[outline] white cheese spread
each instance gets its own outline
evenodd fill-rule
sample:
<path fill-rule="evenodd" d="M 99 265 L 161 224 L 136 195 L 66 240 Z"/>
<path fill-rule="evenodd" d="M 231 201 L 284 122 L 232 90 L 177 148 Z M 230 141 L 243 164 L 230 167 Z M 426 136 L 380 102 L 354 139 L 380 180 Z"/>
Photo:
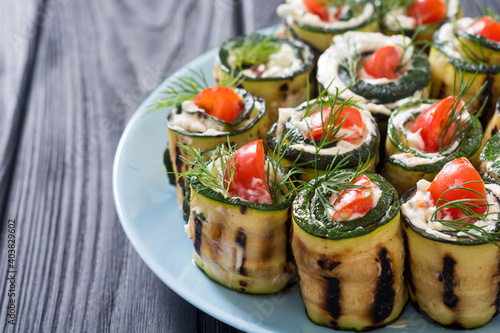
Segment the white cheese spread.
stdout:
<path fill-rule="evenodd" d="M 420 180 L 417 184 L 417 189 L 415 194 L 406 202 L 401 207 L 401 212 L 408 217 L 411 224 L 431 235 L 444 239 L 454 241 L 468 239 L 475 239 L 474 236 L 461 232 L 454 236 L 445 233 L 442 231 L 453 231 L 454 229 L 448 227 L 439 222 L 431 220 L 432 214 L 436 211 L 436 207 L 432 203 L 430 194 L 427 190 L 431 183 L 425 180 Z M 475 222 L 475 225 L 482 228 L 488 232 L 494 232 L 498 221 L 498 215 L 500 208 L 497 199 L 487 191 L 487 201 L 489 205 L 487 217 L 483 220 Z M 500 193 L 500 187 L 496 185 L 486 184 L 486 188 L 493 192 L 497 197 Z M 474 234 L 473 229 L 470 233 Z"/>

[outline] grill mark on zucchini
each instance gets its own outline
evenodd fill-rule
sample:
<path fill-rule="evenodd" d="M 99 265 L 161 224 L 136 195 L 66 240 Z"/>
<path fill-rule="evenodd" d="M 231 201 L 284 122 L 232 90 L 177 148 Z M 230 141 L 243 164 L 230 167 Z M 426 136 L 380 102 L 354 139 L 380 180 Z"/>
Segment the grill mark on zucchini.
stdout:
<path fill-rule="evenodd" d="M 375 324 L 381 322 L 388 317 L 389 317 L 393 310 L 393 305 L 395 297 L 395 293 L 393 289 L 394 279 L 394 273 L 392 269 L 392 260 L 387 256 L 388 252 L 386 248 L 381 248 L 378 259 L 376 259 L 380 264 L 381 269 L 375 293 L 375 297 L 371 316 Z"/>
<path fill-rule="evenodd" d="M 327 282 L 326 291 L 326 295 L 324 307 L 325 309 L 330 315 L 334 320 L 330 324 L 335 327 L 337 326 L 336 320 L 339 318 L 341 310 L 339 301 L 340 297 L 341 290 L 340 286 L 340 282 L 338 278 L 333 277 L 321 276 Z"/>
<path fill-rule="evenodd" d="M 318 265 L 322 270 L 326 270 L 331 271 L 336 267 L 342 263 L 340 262 L 334 261 L 329 259 L 328 257 L 324 255 L 317 261 Z"/>
<path fill-rule="evenodd" d="M 195 231 L 194 248 L 197 254 L 201 256 L 200 250 L 202 238 L 202 222 L 199 218 L 195 216 L 194 219 L 195 227 Z"/>
<path fill-rule="evenodd" d="M 175 162 L 177 170 L 180 174 L 181 173 L 184 171 L 182 169 L 183 163 L 180 157 L 181 157 L 181 151 L 179 147 L 180 146 L 176 146 L 176 155 Z M 183 195 L 185 195 L 184 184 L 185 186 L 185 181 L 183 177 L 179 177 L 177 181 L 177 182 L 179 185 L 183 190 Z"/>
<path fill-rule="evenodd" d="M 242 215 L 246 214 L 246 213 L 248 209 L 248 207 L 244 205 L 241 205 L 240 207 L 240 211 Z"/>
<path fill-rule="evenodd" d="M 458 298 L 454 292 L 454 284 L 455 286 L 454 277 L 454 270 L 456 262 L 453 258 L 447 255 L 443 259 L 443 270 L 439 277 L 439 281 L 443 282 L 443 289 L 442 298 L 443 302 L 447 307 L 451 309 L 455 308 L 458 302 Z"/>
<path fill-rule="evenodd" d="M 246 257 L 245 255 L 246 249 L 246 235 L 243 229 L 244 228 L 239 228 L 237 233 L 236 240 L 236 244 L 241 247 L 241 248 L 243 252 L 241 261 L 241 265 L 236 269 L 239 274 L 246 276 L 246 270 L 244 266 L 245 261 Z"/>

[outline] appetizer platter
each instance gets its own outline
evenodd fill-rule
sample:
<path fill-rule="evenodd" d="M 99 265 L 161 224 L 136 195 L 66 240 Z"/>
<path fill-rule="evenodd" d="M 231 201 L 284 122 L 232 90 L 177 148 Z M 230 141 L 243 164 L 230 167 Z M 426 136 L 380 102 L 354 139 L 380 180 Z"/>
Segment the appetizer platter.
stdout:
<path fill-rule="evenodd" d="M 191 62 L 163 82 L 138 108 L 119 142 L 113 169 L 113 193 L 118 214 L 128 238 L 148 266 L 174 291 L 201 310 L 246 332 L 330 332 L 336 330 L 395 332 L 432 332 L 476 328 L 478 332 L 497 332 L 500 327 L 499 257 L 500 189 L 496 176 L 498 153 L 498 112 L 490 99 L 497 99 L 496 75 L 483 78 L 463 68 L 496 69 L 500 29 L 484 27 L 485 16 L 498 25 L 498 18 L 490 11 L 478 19 L 463 20 L 459 0 L 391 1 L 393 12 L 383 8 L 378 0 L 332 1 L 289 0 L 276 10 L 285 21 L 276 37 L 277 26 L 261 33 L 233 38 Z M 425 40 L 435 39 L 429 58 L 416 42 L 421 31 Z M 405 22 L 399 27 L 410 36 L 399 35 L 389 28 L 389 15 Z M 436 41 L 451 24 L 458 42 Z M 426 6 L 433 2 L 440 15 L 428 18 Z M 459 65 L 457 53 L 465 48 L 466 65 Z"/>

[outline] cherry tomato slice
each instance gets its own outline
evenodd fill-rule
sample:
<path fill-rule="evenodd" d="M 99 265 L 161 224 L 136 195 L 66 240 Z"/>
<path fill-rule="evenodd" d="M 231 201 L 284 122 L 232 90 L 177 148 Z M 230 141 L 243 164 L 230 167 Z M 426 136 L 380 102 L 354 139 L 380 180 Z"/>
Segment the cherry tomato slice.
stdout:
<path fill-rule="evenodd" d="M 466 32 L 473 35 L 478 34 L 492 41 L 499 43 L 500 41 L 500 23 L 496 21 L 492 18 L 488 16 L 484 16 L 476 21 L 468 27 L 465 31 Z"/>
<path fill-rule="evenodd" d="M 364 125 L 361 114 L 358 109 L 350 106 L 344 105 L 336 123 L 339 124 L 345 119 L 345 120 L 341 127 L 342 131 L 347 129 L 348 133 L 340 139 L 350 142 L 357 140 L 361 135 L 363 131 Z M 309 126 L 312 133 L 312 139 L 310 132 L 305 136 L 309 139 L 320 140 L 324 137 L 323 128 L 327 131 L 330 126 L 334 126 L 335 119 L 335 115 L 330 115 L 332 112 L 330 107 L 325 107 L 321 110 L 318 110 L 311 115 L 308 119 Z M 336 105 L 333 112 L 336 112 L 342 106 Z M 336 133 L 341 135 L 343 133 Z"/>
<path fill-rule="evenodd" d="M 322 21 L 329 22 L 333 19 L 337 19 L 339 18 L 342 11 L 339 7 L 335 13 L 334 13 L 333 17 L 330 17 L 330 14 L 328 10 L 328 6 L 327 2 L 330 2 L 331 0 L 318 1 L 314 0 L 303 0 L 304 5 L 306 6 L 309 12 L 318 16 Z"/>
<path fill-rule="evenodd" d="M 260 204 L 262 203 L 271 204 L 273 203 L 267 184 L 267 180 L 265 168 L 265 156 L 263 142 L 260 138 L 243 146 L 236 151 L 234 157 L 234 164 L 232 159 L 228 160 L 230 168 L 234 165 L 235 169 L 232 181 L 229 186 L 228 193 L 229 197 L 237 197 L 249 202 Z M 227 173 L 226 180 L 229 180 L 229 176 Z"/>
<path fill-rule="evenodd" d="M 353 185 L 367 186 L 342 191 L 339 195 L 339 197 L 335 196 L 332 203 L 335 209 L 335 212 L 331 220 L 340 220 L 344 221 L 349 219 L 353 214 L 357 214 L 360 217 L 365 215 L 369 210 L 373 209 L 375 205 L 372 188 L 370 188 L 371 182 L 369 178 L 365 175 L 361 175 L 352 182 Z"/>
<path fill-rule="evenodd" d="M 376 51 L 369 56 L 366 60 L 363 67 L 366 73 L 375 78 L 379 78 L 396 79 L 400 76 L 397 72 L 397 70 L 401 65 L 401 54 L 396 47 L 392 45 L 388 45 L 381 48 Z"/>
<path fill-rule="evenodd" d="M 205 89 L 196 95 L 193 99 L 194 104 L 201 109 L 202 109 L 208 114 L 228 123 L 234 122 L 244 112 L 244 105 L 242 99 L 234 90 L 227 87 L 214 87 Z"/>
<path fill-rule="evenodd" d="M 467 158 L 463 157 L 452 161 L 446 164 L 440 172 L 436 176 L 429 187 L 427 192 L 430 192 L 433 203 L 436 205 L 437 200 L 440 198 L 447 201 L 462 200 L 471 200 L 471 205 L 480 207 L 475 207 L 469 206 L 474 211 L 480 214 L 485 213 L 487 209 L 486 204 L 486 195 L 485 186 L 479 174 Z M 465 213 L 458 208 L 445 208 L 440 211 L 438 218 L 444 218 L 447 214 L 454 220 L 465 217 Z M 468 189 L 453 189 L 445 193 L 448 189 L 461 185 Z M 439 207 L 445 203 L 440 200 L 437 205 Z"/>
<path fill-rule="evenodd" d="M 416 0 L 409 6 L 408 11 L 408 16 L 413 17 L 417 22 L 421 22 L 422 25 L 425 25 L 433 23 L 442 21 L 446 18 L 447 10 L 447 5 L 445 0 Z"/>
<path fill-rule="evenodd" d="M 444 129 L 448 118 L 452 111 L 453 106 L 456 105 L 457 110 L 464 106 L 464 102 L 461 100 L 457 102 L 454 97 L 450 96 L 434 103 L 426 110 L 416 117 L 411 128 L 411 132 L 415 133 L 420 129 L 420 134 L 424 143 L 424 152 L 439 152 L 439 146 L 440 134 Z M 446 132 L 446 136 L 443 140 L 444 145 L 448 144 L 453 138 L 454 129 L 458 124 L 451 124 L 448 131 Z"/>

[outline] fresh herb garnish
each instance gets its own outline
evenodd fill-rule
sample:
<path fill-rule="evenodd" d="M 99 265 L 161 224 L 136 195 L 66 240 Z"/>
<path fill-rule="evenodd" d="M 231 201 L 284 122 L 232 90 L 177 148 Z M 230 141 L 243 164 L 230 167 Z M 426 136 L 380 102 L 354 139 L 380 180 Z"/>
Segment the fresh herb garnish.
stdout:
<path fill-rule="evenodd" d="M 436 201 L 436 209 L 431 216 L 430 222 L 438 222 L 457 233 L 464 233 L 480 241 L 493 244 L 500 248 L 498 241 L 499 232 L 490 232 L 478 226 L 474 223 L 484 220 L 492 215 L 498 215 L 493 219 L 498 220 L 498 216 L 499 212 L 489 212 L 490 204 L 484 204 L 488 201 L 484 195 L 464 185 L 471 183 L 485 183 L 480 181 L 470 181 L 450 188 L 442 193 Z M 459 199 L 451 201 L 442 198 L 449 191 L 464 190 L 468 191 L 481 198 L 473 199 Z M 463 217 L 454 220 L 444 219 L 440 219 L 439 215 L 446 217 L 446 209 L 458 209 L 463 213 Z M 487 206 L 486 213 L 479 213 L 476 211 Z"/>
<path fill-rule="evenodd" d="M 275 37 L 271 34 L 262 39 L 262 35 L 253 34 L 245 37 L 243 43 L 239 45 L 232 51 L 236 61 L 236 68 L 240 71 L 247 67 L 254 65 L 266 64 L 269 60 L 271 55 L 278 52 L 281 48 L 281 44 L 275 40 Z"/>

